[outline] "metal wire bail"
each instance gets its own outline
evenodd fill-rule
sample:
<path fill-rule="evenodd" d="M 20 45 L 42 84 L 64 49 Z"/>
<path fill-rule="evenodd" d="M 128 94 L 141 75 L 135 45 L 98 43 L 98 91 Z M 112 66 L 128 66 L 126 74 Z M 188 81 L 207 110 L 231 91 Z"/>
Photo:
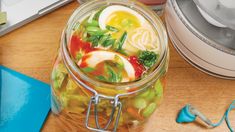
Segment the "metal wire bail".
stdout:
<path fill-rule="evenodd" d="M 107 128 L 108 129 L 110 125 L 113 120 L 115 112 L 116 112 L 116 108 L 118 108 L 117 113 L 116 120 L 115 120 L 113 132 L 116 132 L 117 130 L 118 125 L 121 113 L 122 107 L 122 103 L 119 101 L 118 96 L 114 97 L 106 96 L 97 94 L 97 95 L 91 97 L 88 107 L 86 118 L 86 128 L 88 128 L 90 130 L 100 132 L 108 132 Z M 101 128 L 99 124 L 98 115 L 98 109 L 97 107 L 101 99 L 105 99 L 110 100 L 110 101 L 112 105 L 112 111 L 108 121 L 104 128 Z M 94 112 L 95 118 L 96 128 L 89 126 L 89 119 L 90 115 L 91 107 L 94 103 Z"/>

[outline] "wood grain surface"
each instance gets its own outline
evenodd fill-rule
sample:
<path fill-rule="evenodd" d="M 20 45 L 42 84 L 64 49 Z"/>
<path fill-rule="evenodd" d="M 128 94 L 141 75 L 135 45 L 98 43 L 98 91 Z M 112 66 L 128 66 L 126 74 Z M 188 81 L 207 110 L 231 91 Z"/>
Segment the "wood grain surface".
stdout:
<path fill-rule="evenodd" d="M 197 132 L 201 131 L 222 132 L 229 131 L 226 126 L 225 122 L 217 128 L 211 129 L 206 129 L 200 122 L 185 124 L 177 124 L 175 121 L 178 111 L 187 103 L 191 103 L 199 109 L 213 121 L 217 122 L 221 117 L 228 106 L 235 97 L 235 81 L 219 79 L 208 75 L 198 70 L 187 63 L 176 51 L 170 43 L 170 64 L 167 76 L 167 87 L 164 94 L 164 100 L 161 106 L 154 114 L 145 126 L 144 132 L 169 132 L 186 132 L 190 131 Z M 28 24 L 23 27 L 12 32 L 0 38 L 0 64 L 40 80 L 47 83 L 50 83 L 50 75 L 52 68 L 54 58 L 57 53 L 57 49 L 59 45 L 59 41 L 62 30 L 71 14 L 79 6 L 76 1 L 59 9 L 54 12 L 47 15 Z M 46 122 L 42 130 L 44 132 L 61 132 L 66 131 L 64 123 L 59 121 L 50 113 Z M 235 113 L 234 111 L 230 113 L 232 126 L 235 126 Z M 73 129 L 68 131 L 81 131 Z"/>

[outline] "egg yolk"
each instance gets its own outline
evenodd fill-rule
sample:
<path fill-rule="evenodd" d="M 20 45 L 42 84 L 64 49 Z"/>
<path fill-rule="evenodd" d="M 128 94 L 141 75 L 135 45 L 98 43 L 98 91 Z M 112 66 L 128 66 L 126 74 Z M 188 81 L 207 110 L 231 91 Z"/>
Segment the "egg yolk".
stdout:
<path fill-rule="evenodd" d="M 106 24 L 110 26 L 112 26 L 118 29 L 121 32 L 118 32 L 112 35 L 115 38 L 117 38 L 121 36 L 124 31 L 130 31 L 137 28 L 141 26 L 141 24 L 137 17 L 134 15 L 128 12 L 124 11 L 117 11 L 115 12 L 114 12 L 110 15 L 106 21 Z"/>

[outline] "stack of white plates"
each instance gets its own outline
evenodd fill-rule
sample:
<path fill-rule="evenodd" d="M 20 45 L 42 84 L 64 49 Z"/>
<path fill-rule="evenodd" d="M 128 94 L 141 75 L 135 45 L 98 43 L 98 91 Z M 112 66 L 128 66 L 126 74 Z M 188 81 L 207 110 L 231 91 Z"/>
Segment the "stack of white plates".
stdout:
<path fill-rule="evenodd" d="M 203 71 L 211 75 L 223 78 L 230 79 L 235 79 L 235 28 L 235 8 L 226 3 L 219 3 L 220 0 L 168 0 L 166 7 L 166 17 L 167 29 L 174 46 L 181 55 L 190 63 L 194 66 Z"/>

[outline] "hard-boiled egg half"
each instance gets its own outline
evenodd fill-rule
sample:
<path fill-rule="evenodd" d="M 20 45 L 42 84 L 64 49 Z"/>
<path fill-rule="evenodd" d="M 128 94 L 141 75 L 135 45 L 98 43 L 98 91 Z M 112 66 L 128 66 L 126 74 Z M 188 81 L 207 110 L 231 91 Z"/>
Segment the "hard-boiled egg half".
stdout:
<path fill-rule="evenodd" d="M 115 39 L 119 39 L 126 30 L 127 34 L 127 39 L 124 43 L 123 48 L 129 55 L 138 53 L 140 51 L 138 50 L 143 50 L 158 51 L 159 47 L 158 43 L 159 43 L 157 36 L 153 30 L 153 29 L 149 22 L 139 13 L 131 8 L 119 5 L 114 5 L 112 6 L 106 7 L 101 13 L 99 17 L 99 25 L 102 30 L 106 30 L 106 26 L 111 26 L 116 28 L 120 31 L 111 34 Z"/>
<path fill-rule="evenodd" d="M 120 54 L 115 52 L 99 50 L 100 51 L 93 51 L 85 55 L 84 58 L 86 58 L 85 60 L 81 59 L 78 63 L 79 67 L 83 62 L 84 60 L 88 67 L 94 68 L 100 63 L 106 61 L 113 61 L 113 62 L 117 61 L 116 58 L 117 56 L 122 61 L 124 69 L 127 74 L 128 77 L 123 78 L 122 81 L 123 82 L 127 82 L 135 80 L 135 72 L 134 68 L 131 64 L 124 56 Z"/>

